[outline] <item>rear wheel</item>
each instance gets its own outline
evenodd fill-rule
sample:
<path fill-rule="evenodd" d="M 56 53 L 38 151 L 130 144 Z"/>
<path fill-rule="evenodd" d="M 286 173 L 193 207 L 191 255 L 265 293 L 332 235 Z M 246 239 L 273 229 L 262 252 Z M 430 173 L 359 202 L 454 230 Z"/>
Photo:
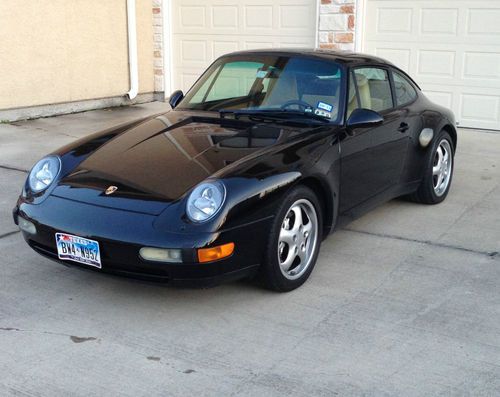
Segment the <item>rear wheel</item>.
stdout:
<path fill-rule="evenodd" d="M 428 204 L 436 204 L 442 202 L 446 197 L 449 191 L 451 185 L 454 167 L 454 156 L 453 143 L 449 134 L 445 131 L 441 131 L 438 137 L 435 141 L 431 150 L 431 154 L 427 160 L 422 181 L 417 191 L 409 197 L 416 202 Z"/>
<path fill-rule="evenodd" d="M 314 192 L 307 187 L 299 186 L 292 190 L 285 201 L 281 205 L 273 222 L 264 263 L 262 265 L 260 271 L 261 278 L 267 288 L 282 292 L 293 290 L 301 285 L 306 281 L 313 269 L 317 259 L 322 238 L 322 216 L 321 207 Z"/>

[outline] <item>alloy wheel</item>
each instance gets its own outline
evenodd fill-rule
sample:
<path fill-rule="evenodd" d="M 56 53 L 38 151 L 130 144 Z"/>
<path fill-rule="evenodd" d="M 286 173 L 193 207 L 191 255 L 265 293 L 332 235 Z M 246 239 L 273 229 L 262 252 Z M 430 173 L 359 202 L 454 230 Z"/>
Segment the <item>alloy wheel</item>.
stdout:
<path fill-rule="evenodd" d="M 280 269 L 282 273 L 287 279 L 292 280 L 299 278 L 308 268 L 311 264 L 318 241 L 318 217 L 315 209 L 312 203 L 308 200 L 304 199 L 300 199 L 293 204 L 288 211 L 283 221 L 280 231 L 278 243 L 278 257 Z"/>
<path fill-rule="evenodd" d="M 432 171 L 433 173 L 433 185 L 436 196 L 441 197 L 446 191 L 448 187 L 449 183 L 451 179 L 453 162 L 453 158 L 451 146 L 448 140 L 444 139 L 439 143 L 435 154 Z"/>

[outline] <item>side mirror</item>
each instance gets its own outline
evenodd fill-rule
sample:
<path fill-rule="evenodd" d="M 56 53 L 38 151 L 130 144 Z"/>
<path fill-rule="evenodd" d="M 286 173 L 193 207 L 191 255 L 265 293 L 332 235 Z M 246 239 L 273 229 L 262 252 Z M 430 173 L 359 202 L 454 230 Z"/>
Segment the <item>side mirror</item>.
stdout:
<path fill-rule="evenodd" d="M 169 99 L 169 103 L 173 110 L 175 108 L 184 97 L 182 90 L 177 90 L 172 93 Z"/>
<path fill-rule="evenodd" d="M 347 129 L 351 131 L 357 128 L 366 128 L 373 127 L 382 123 L 384 120 L 382 115 L 372 110 L 358 108 L 353 111 L 350 116 L 347 122 Z"/>

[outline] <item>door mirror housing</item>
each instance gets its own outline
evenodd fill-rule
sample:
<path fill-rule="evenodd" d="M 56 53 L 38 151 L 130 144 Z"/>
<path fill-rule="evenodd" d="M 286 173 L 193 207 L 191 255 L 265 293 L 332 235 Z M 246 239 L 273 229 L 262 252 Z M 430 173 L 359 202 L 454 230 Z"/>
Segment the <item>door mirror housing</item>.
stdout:
<path fill-rule="evenodd" d="M 367 109 L 358 108 L 353 111 L 350 116 L 347 122 L 347 129 L 351 131 L 357 128 L 367 128 L 376 126 L 381 124 L 384 120 L 383 116 L 379 113 L 375 111 Z"/>
<path fill-rule="evenodd" d="M 177 90 L 172 93 L 169 99 L 169 103 L 173 110 L 176 106 L 177 106 L 184 97 L 182 90 Z"/>

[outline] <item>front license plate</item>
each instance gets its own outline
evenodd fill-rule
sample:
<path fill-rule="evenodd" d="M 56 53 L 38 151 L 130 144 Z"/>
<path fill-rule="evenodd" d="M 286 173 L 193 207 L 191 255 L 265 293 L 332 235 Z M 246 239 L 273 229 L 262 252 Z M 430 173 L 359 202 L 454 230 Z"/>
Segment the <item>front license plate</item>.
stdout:
<path fill-rule="evenodd" d="M 99 244 L 97 241 L 63 233 L 56 233 L 56 241 L 59 260 L 68 260 L 96 267 L 101 269 L 101 262 Z"/>

